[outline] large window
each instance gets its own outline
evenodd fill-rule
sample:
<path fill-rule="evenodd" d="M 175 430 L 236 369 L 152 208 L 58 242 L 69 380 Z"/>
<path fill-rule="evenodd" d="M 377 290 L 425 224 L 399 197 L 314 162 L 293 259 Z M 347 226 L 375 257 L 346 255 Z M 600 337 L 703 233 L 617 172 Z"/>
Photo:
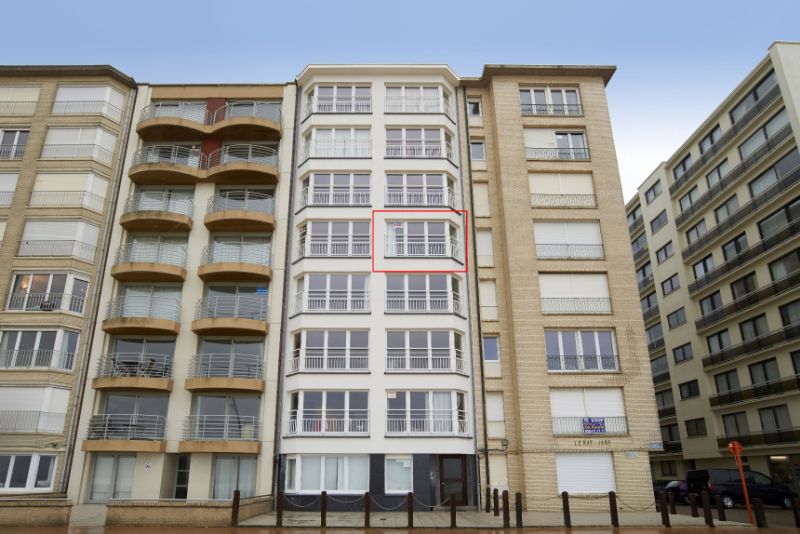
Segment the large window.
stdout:
<path fill-rule="evenodd" d="M 534 225 L 534 235 L 537 257 L 542 258 L 602 258 L 604 254 L 602 238 L 599 223 L 595 221 L 544 222 L 538 220 Z"/>
<path fill-rule="evenodd" d="M 747 417 L 745 411 L 723 415 L 722 418 L 725 435 L 728 437 L 734 437 L 746 435 L 750 434 Z"/>
<path fill-rule="evenodd" d="M 695 242 L 707 232 L 707 227 L 704 219 L 696 224 L 688 230 L 687 229 L 686 235 L 687 243 L 691 244 Z"/>
<path fill-rule="evenodd" d="M 701 139 L 699 143 L 699 147 L 701 154 L 705 153 L 708 150 L 717 142 L 722 135 L 722 131 L 718 123 L 708 134 Z"/>
<path fill-rule="evenodd" d="M 566 207 L 570 206 L 589 207 L 596 207 L 596 202 L 592 174 L 562 173 L 529 173 L 528 178 L 532 205 L 538 207 Z M 629 225 L 633 222 L 629 213 L 628 218 Z M 637 205 L 640 214 L 640 209 Z"/>
<path fill-rule="evenodd" d="M 463 339 L 461 333 L 444 330 L 387 330 L 386 335 L 387 358 L 386 363 L 387 371 L 397 370 L 424 371 L 465 371 L 462 350 Z"/>
<path fill-rule="evenodd" d="M 678 388 L 679 390 L 681 400 L 699 396 L 699 385 L 697 380 L 693 380 L 679 384 Z"/>
<path fill-rule="evenodd" d="M 307 274 L 304 278 L 298 279 L 297 312 L 361 312 L 369 310 L 368 289 L 368 275 L 362 274 L 317 274 Z"/>
<path fill-rule="evenodd" d="M 0 368 L 53 368 L 67 370 L 73 369 L 79 336 L 78 332 L 67 330 L 4 330 L 0 339 Z"/>
<path fill-rule="evenodd" d="M 718 207 L 714 211 L 717 223 L 721 223 L 727 219 L 739 209 L 739 205 L 738 198 L 736 194 L 735 194 L 729 198 Z"/>
<path fill-rule="evenodd" d="M 558 115 L 581 115 L 582 111 L 579 99 L 578 90 L 574 88 L 543 87 L 539 88 L 526 88 L 520 90 L 520 101 L 521 111 L 523 115 L 545 115 L 549 114 Z"/>
<path fill-rule="evenodd" d="M 369 434 L 369 426 L 368 392 L 364 391 L 303 391 L 290 393 L 289 418 L 288 434 L 306 434 L 313 435 L 336 434 Z"/>
<path fill-rule="evenodd" d="M 656 256 L 658 264 L 662 263 L 672 256 L 673 256 L 674 252 L 674 248 L 671 240 L 663 246 L 656 251 Z"/>
<path fill-rule="evenodd" d="M 673 349 L 673 359 L 676 364 L 685 361 L 689 360 L 693 358 L 693 349 L 691 343 L 687 343 L 677 347 Z"/>
<path fill-rule="evenodd" d="M 743 341 L 747 341 L 764 335 L 768 333 L 768 326 L 765 314 L 762 314 L 742 322 L 739 324 L 741 336 Z"/>
<path fill-rule="evenodd" d="M 722 299 L 720 291 L 717 291 L 700 300 L 699 304 L 703 315 L 707 315 L 711 313 L 715 310 L 719 308 L 723 305 Z"/>
<path fill-rule="evenodd" d="M 52 257 L 71 256 L 89 262 L 94 260 L 99 234 L 99 226 L 79 219 L 65 219 L 61 220 L 45 219 L 26 219 L 24 228 L 18 251 L 18 256 L 39 257 Z"/>
<path fill-rule="evenodd" d="M 657 180 L 652 186 L 645 191 L 645 198 L 648 205 L 654 201 L 662 192 L 662 188 L 661 181 Z"/>
<path fill-rule="evenodd" d="M 468 425 L 466 406 L 466 394 L 459 391 L 397 391 L 391 390 L 386 392 L 386 434 L 428 434 L 463 435 L 467 433 Z"/>
<path fill-rule="evenodd" d="M 655 218 L 650 221 L 651 231 L 654 234 L 663 227 L 667 224 L 668 220 L 667 215 L 665 210 L 661 211 Z"/>
<path fill-rule="evenodd" d="M 688 437 L 698 437 L 707 435 L 707 430 L 706 426 L 705 419 L 701 417 L 702 418 L 691 419 L 685 421 L 686 432 Z"/>
<path fill-rule="evenodd" d="M 780 380 L 780 373 L 778 367 L 776 358 L 771 358 L 749 365 L 749 371 L 752 383 L 756 385 L 768 383 Z"/>
<path fill-rule="evenodd" d="M 731 344 L 729 332 L 726 328 L 725 330 L 709 335 L 706 339 L 709 353 L 713 354 L 729 348 Z"/>
<path fill-rule="evenodd" d="M 784 327 L 796 324 L 800 322 L 800 300 L 796 300 L 792 302 L 781 306 L 779 309 L 782 321 Z"/>
<path fill-rule="evenodd" d="M 307 101 L 306 113 L 371 113 L 371 87 L 367 86 L 333 85 L 321 85 L 316 87 L 306 95 Z"/>
<path fill-rule="evenodd" d="M 454 156 L 452 135 L 449 131 L 442 128 L 386 128 L 386 150 L 385 154 L 387 158 L 446 158 L 452 160 Z"/>
<path fill-rule="evenodd" d="M 325 221 L 314 220 L 303 224 L 298 229 L 299 240 L 298 245 L 298 257 L 341 257 L 370 256 L 370 221 L 349 221 L 345 220 Z"/>
<path fill-rule="evenodd" d="M 362 494 L 369 490 L 369 457 L 365 455 L 303 455 L 287 458 L 286 479 L 285 487 L 287 492 L 319 494 L 322 490 L 331 493 L 355 493 Z"/>
<path fill-rule="evenodd" d="M 695 186 L 679 199 L 679 204 L 682 212 L 687 210 L 696 202 L 699 197 L 699 190 L 697 186 Z"/>
<path fill-rule="evenodd" d="M 617 371 L 617 358 L 614 334 L 611 330 L 545 330 L 545 346 L 549 371 Z"/>
<path fill-rule="evenodd" d="M 742 233 L 722 245 L 722 249 L 725 261 L 729 261 L 748 249 L 748 243 L 746 233 Z"/>
<path fill-rule="evenodd" d="M 545 313 L 611 313 L 611 305 L 606 273 L 539 273 L 539 285 L 542 310 Z"/>
<path fill-rule="evenodd" d="M 646 329 L 645 331 L 648 344 L 651 344 L 663 339 L 663 326 L 659 323 Z"/>
<path fill-rule="evenodd" d="M 407 493 L 413 491 L 413 463 L 412 456 L 387 456 L 385 459 L 385 490 L 387 494 L 398 493 Z"/>
<path fill-rule="evenodd" d="M 679 275 L 676 273 L 671 276 L 661 283 L 662 291 L 663 295 L 666 296 L 678 289 L 680 286 Z"/>
<path fill-rule="evenodd" d="M 423 174 L 386 174 L 386 192 L 385 205 L 390 206 L 447 206 L 454 207 L 456 199 L 453 180 L 447 175 L 439 174 Z"/>
<path fill-rule="evenodd" d="M 751 155 L 770 138 L 789 123 L 788 113 L 784 108 L 773 117 L 753 134 L 743 143 L 739 147 L 739 151 L 743 161 Z"/>
<path fill-rule="evenodd" d="M 800 248 L 793 251 L 770 263 L 769 266 L 771 277 L 773 281 L 779 280 L 800 269 Z"/>
<path fill-rule="evenodd" d="M 364 206 L 370 204 L 370 175 L 366 173 L 315 173 L 303 180 L 303 190 L 302 205 L 329 206 Z"/>
<path fill-rule="evenodd" d="M 386 86 L 385 112 L 390 113 L 444 113 L 450 115 L 452 111 L 451 106 L 451 93 L 443 87 L 433 85 L 429 86 Z"/>
<path fill-rule="evenodd" d="M 29 130 L 9 129 L 0 129 L 0 160 L 15 160 L 22 159 L 29 135 Z"/>
<path fill-rule="evenodd" d="M 227 500 L 233 498 L 234 491 L 238 489 L 242 498 L 247 498 L 255 495 L 257 472 L 257 456 L 235 455 L 218 455 L 214 457 L 212 498 Z"/>
<path fill-rule="evenodd" d="M 677 180 L 684 176 L 684 175 L 692 165 L 692 159 L 691 154 L 687 154 L 673 169 L 673 175 L 676 181 Z"/>
<path fill-rule="evenodd" d="M 792 429 L 792 423 L 788 407 L 786 404 L 759 409 L 759 415 L 762 431 L 766 433 Z"/>
<path fill-rule="evenodd" d="M 713 256 L 709 254 L 705 257 L 699 261 L 693 264 L 693 273 L 696 280 L 701 278 L 709 273 L 714 270 L 714 265 Z"/>
<path fill-rule="evenodd" d="M 88 289 L 88 279 L 71 274 L 61 273 L 15 273 L 13 277 L 12 288 L 7 305 L 7 310 L 32 311 L 67 311 L 75 313 L 83 313 Z"/>
<path fill-rule="evenodd" d="M 795 148 L 769 169 L 747 184 L 752 198 L 764 193 L 768 189 L 772 187 L 791 170 L 797 167 L 800 163 L 800 152 Z"/>
<path fill-rule="evenodd" d="M 53 114 L 102 114 L 118 122 L 120 121 L 125 97 L 122 93 L 107 85 L 91 86 L 93 85 L 63 86 L 58 87 L 52 111 Z"/>
<path fill-rule="evenodd" d="M 717 374 L 714 377 L 716 388 L 718 393 L 721 394 L 739 390 L 740 388 L 740 384 L 737 370 L 733 370 Z"/>
<path fill-rule="evenodd" d="M 730 169 L 729 161 L 725 159 L 711 171 L 706 175 L 706 179 L 709 190 L 716 185 L 723 178 L 727 175 Z"/>
<path fill-rule="evenodd" d="M 735 123 L 743 117 L 751 108 L 755 106 L 756 102 L 764 97 L 764 95 L 778 83 L 774 71 L 770 71 L 765 77 L 761 79 L 757 85 L 751 90 L 731 109 L 730 114 L 731 122 Z"/>
<path fill-rule="evenodd" d="M 730 284 L 731 292 L 734 300 L 738 299 L 756 290 L 757 288 L 756 272 L 752 272 L 736 280 Z"/>
<path fill-rule="evenodd" d="M 0 494 L 6 492 L 10 493 L 32 491 L 48 491 L 52 489 L 56 460 L 56 455 L 34 454 L 14 454 L 2 453 L 0 457 Z"/>
<path fill-rule="evenodd" d="M 305 157 L 326 158 L 358 158 L 371 157 L 371 136 L 369 128 L 316 128 L 305 136 Z"/>
<path fill-rule="evenodd" d="M 657 295 L 655 291 L 652 292 L 640 300 L 641 308 L 643 313 L 658 305 Z"/>
<path fill-rule="evenodd" d="M 686 315 L 684 307 L 682 307 L 667 315 L 668 324 L 670 329 L 676 328 L 680 326 L 686 322 Z"/>
<path fill-rule="evenodd" d="M 289 372 L 306 371 L 312 372 L 327 371 L 341 372 L 349 370 L 367 370 L 369 362 L 368 351 L 369 330 L 319 330 L 315 329 L 296 332 L 293 337 L 294 341 L 294 346 Z"/>

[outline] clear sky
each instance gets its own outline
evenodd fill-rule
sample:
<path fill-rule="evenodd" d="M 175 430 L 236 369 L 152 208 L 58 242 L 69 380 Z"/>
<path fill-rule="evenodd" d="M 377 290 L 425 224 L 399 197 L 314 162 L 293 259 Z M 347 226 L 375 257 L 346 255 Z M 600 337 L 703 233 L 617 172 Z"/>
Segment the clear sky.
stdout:
<path fill-rule="evenodd" d="M 766 53 L 774 40 L 800 40 L 800 0 L 634 0 L 508 1 L 365 0 L 216 1 L 28 0 L 4 3 L 2 64 L 111 64 L 141 82 L 168 83 L 284 82 L 294 78 L 307 63 L 449 63 L 460 76 L 476 76 L 484 63 L 611 64 L 619 67 L 607 90 L 626 200 L 659 162 L 667 158 Z"/>

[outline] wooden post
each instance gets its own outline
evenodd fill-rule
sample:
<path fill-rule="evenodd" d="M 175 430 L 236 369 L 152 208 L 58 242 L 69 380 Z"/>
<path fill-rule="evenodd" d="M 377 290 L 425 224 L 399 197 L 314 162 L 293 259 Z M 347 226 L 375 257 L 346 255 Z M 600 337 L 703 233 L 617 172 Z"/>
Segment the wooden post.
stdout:
<path fill-rule="evenodd" d="M 516 528 L 523 528 L 523 515 L 522 492 L 515 492 L 515 523 Z"/>
<path fill-rule="evenodd" d="M 800 499 L 794 497 L 791 502 L 792 502 L 792 509 L 794 518 L 795 526 L 800 528 Z"/>
<path fill-rule="evenodd" d="M 510 528 L 510 521 L 509 498 L 509 492 L 506 490 L 504 490 L 502 496 L 503 518 L 503 528 Z"/>
<path fill-rule="evenodd" d="M 499 492 L 497 488 L 494 488 L 493 493 L 493 510 L 494 516 L 499 516 Z"/>
<path fill-rule="evenodd" d="M 457 529 L 456 518 L 456 497 L 454 493 L 449 497 L 450 515 L 450 528 Z"/>
<path fill-rule="evenodd" d="M 715 501 L 716 505 L 718 514 L 718 521 L 727 521 L 726 514 L 726 510 L 723 503 L 721 495 L 715 495 Z"/>
<path fill-rule="evenodd" d="M 365 492 L 364 497 L 364 528 L 370 528 L 370 508 L 371 506 L 369 492 Z"/>
<path fill-rule="evenodd" d="M 320 510 L 321 516 L 321 521 L 320 525 L 322 529 L 327 527 L 327 491 L 322 491 L 320 496 L 321 506 Z"/>
<path fill-rule="evenodd" d="M 561 495 L 562 499 L 562 506 L 564 525 L 565 528 L 572 528 L 571 522 L 571 518 L 569 504 L 569 496 L 567 491 L 563 491 Z"/>
<path fill-rule="evenodd" d="M 407 496 L 407 524 L 408 528 L 414 528 L 413 510 L 414 512 L 413 499 L 413 493 L 408 491 Z"/>
<path fill-rule="evenodd" d="M 695 518 L 699 517 L 697 505 L 697 495 L 695 494 L 690 494 L 689 497 L 690 504 L 691 510 L 691 517 Z"/>
<path fill-rule="evenodd" d="M 701 491 L 701 502 L 702 504 L 705 523 L 708 527 L 714 527 L 713 515 L 712 515 L 710 503 L 710 498 L 708 492 L 704 490 L 705 491 Z"/>
<path fill-rule="evenodd" d="M 667 503 L 667 499 L 665 493 L 661 493 L 659 496 L 659 501 L 661 517 L 663 526 L 669 528 L 671 527 L 668 507 Z"/>
<path fill-rule="evenodd" d="M 491 493 L 491 488 L 487 486 L 486 488 L 485 495 L 486 493 L 485 500 L 485 512 L 490 514 L 491 510 L 491 503 L 492 499 L 491 497 L 492 491 Z"/>
<path fill-rule="evenodd" d="M 754 507 L 756 526 L 759 528 L 767 528 L 768 525 L 763 505 L 762 499 L 758 498 L 753 498 L 752 501 Z"/>
<path fill-rule="evenodd" d="M 284 497 L 284 493 L 281 491 L 279 491 L 277 496 L 276 511 L 276 527 L 281 528 L 283 521 Z"/>
<path fill-rule="evenodd" d="M 231 512 L 231 526 L 236 527 L 238 524 L 239 511 L 240 503 L 240 490 L 236 489 L 233 493 Z"/>
<path fill-rule="evenodd" d="M 609 499 L 609 504 L 610 516 L 612 527 L 619 528 L 619 521 L 616 494 L 614 491 L 609 491 L 608 495 Z"/>
<path fill-rule="evenodd" d="M 672 492 L 668 492 L 667 495 L 668 504 L 669 508 L 669 513 L 674 515 L 676 514 L 675 499 L 674 495 Z"/>

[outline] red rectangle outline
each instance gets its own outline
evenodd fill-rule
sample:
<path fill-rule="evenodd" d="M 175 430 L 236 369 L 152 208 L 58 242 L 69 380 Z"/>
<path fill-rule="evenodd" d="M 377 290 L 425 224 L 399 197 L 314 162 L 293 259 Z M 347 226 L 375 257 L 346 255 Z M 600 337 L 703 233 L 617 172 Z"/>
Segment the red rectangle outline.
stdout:
<path fill-rule="evenodd" d="M 453 209 L 437 209 L 433 210 L 411 209 L 371 209 L 371 237 L 370 241 L 371 251 L 371 272 L 376 273 L 467 273 L 469 266 L 469 210 Z M 428 269 L 406 270 L 394 270 L 390 269 L 376 270 L 375 267 L 374 241 L 375 235 L 375 213 L 458 213 L 462 215 L 464 219 L 465 245 L 464 252 L 465 268 L 458 270 L 432 270 Z"/>

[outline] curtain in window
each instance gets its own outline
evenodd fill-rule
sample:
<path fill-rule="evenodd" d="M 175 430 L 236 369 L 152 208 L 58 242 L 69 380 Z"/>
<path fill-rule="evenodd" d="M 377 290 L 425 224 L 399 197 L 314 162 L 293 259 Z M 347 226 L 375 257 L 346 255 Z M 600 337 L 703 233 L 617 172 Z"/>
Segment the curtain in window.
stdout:
<path fill-rule="evenodd" d="M 212 499 L 231 499 L 235 488 L 236 471 L 235 468 L 235 458 L 231 457 L 216 457 L 214 463 L 214 481 Z"/>

